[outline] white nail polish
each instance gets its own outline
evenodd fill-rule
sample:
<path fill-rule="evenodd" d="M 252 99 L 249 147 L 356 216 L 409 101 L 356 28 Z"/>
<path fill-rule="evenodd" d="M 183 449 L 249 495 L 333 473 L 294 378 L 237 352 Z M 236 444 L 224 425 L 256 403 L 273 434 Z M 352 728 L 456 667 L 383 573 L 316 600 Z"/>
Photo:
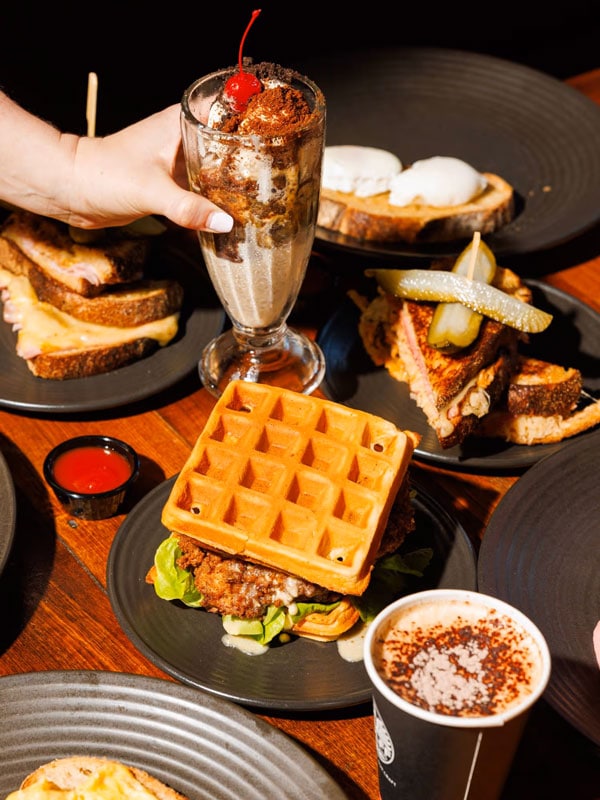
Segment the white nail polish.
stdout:
<path fill-rule="evenodd" d="M 212 212 L 207 219 L 207 226 L 208 230 L 219 233 L 232 231 L 233 223 L 233 219 L 229 214 L 222 212 Z"/>

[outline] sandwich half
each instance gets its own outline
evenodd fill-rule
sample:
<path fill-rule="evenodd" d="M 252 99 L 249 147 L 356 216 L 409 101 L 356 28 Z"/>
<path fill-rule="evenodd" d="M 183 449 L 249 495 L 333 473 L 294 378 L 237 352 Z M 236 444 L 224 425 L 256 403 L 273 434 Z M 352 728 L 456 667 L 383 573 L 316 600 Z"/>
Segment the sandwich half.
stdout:
<path fill-rule="evenodd" d="M 477 338 L 470 345 L 455 352 L 446 352 L 430 344 L 427 339 L 437 303 L 405 299 L 382 290 L 371 302 L 358 301 L 362 309 L 359 332 L 365 348 L 376 365 L 384 365 L 393 377 L 408 384 L 411 396 L 424 413 L 442 448 L 449 448 L 462 443 L 477 427 L 479 423 L 499 402 L 517 365 L 519 341 L 524 337 L 519 330 L 487 317 L 483 317 Z M 498 267 L 494 281 L 495 286 L 525 302 L 531 300 L 531 292 L 512 271 Z"/>
<path fill-rule="evenodd" d="M 326 641 L 336 640 L 359 620 L 358 600 L 367 592 L 376 561 L 396 550 L 414 528 L 408 468 L 419 437 L 378 417 L 314 397 L 271 386 L 233 380 L 217 402 L 188 459 L 177 478 L 162 513 L 162 523 L 170 534 L 159 546 L 146 578 L 161 599 L 177 600 L 222 616 L 226 632 L 251 638 L 263 646 L 285 633 Z"/>
<path fill-rule="evenodd" d="M 476 431 L 477 435 L 503 439 L 514 444 L 529 445 L 554 443 L 575 436 L 600 424 L 600 399 L 594 399 L 583 390 L 582 372 L 573 367 L 567 367 L 528 356 L 520 355 L 515 370 L 510 376 L 507 390 L 499 405 L 489 414 L 480 421 Z"/>
<path fill-rule="evenodd" d="M 102 232 L 93 244 L 79 244 L 70 237 L 68 225 L 21 211 L 12 213 L 0 230 L 0 286 L 3 303 L 3 318 L 17 334 L 16 351 L 36 377 L 63 380 L 102 374 L 139 360 L 170 342 L 177 335 L 184 290 L 176 280 L 156 280 L 145 277 L 144 270 L 150 246 L 148 236 L 130 236 L 112 229 Z"/>

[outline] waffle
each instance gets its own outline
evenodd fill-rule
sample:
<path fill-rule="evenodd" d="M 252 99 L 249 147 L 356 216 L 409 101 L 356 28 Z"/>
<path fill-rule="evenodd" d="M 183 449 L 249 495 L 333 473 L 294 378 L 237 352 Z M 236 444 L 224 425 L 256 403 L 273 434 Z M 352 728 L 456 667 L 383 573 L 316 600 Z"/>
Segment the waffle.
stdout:
<path fill-rule="evenodd" d="M 197 539 L 206 547 L 257 562 L 300 577 L 339 593 L 361 595 L 368 584 L 372 565 L 396 494 L 402 483 L 418 437 L 410 431 L 403 431 L 382 418 L 329 401 L 268 385 L 233 380 L 217 402 L 188 459 L 177 478 L 162 512 L 162 523 L 168 529 Z"/>

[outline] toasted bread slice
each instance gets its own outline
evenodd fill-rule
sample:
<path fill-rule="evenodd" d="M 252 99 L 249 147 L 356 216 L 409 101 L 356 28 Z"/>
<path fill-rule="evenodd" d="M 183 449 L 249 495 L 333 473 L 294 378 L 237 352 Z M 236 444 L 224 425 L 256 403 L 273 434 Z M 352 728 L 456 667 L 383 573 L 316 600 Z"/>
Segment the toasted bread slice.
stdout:
<path fill-rule="evenodd" d="M 27 365 L 32 374 L 38 377 L 53 380 L 69 380 L 103 374 L 128 365 L 150 355 L 157 350 L 158 344 L 156 340 L 148 338 L 141 338 L 117 344 L 88 348 L 84 350 L 78 349 L 39 354 L 26 360 Z"/>
<path fill-rule="evenodd" d="M 188 800 L 185 796 L 179 793 L 142 769 L 104 758 L 91 756 L 81 756 L 77 755 L 57 759 L 42 765 L 24 779 L 19 790 L 9 795 L 10 800 L 24 800 L 31 795 L 33 798 L 38 785 L 46 790 L 52 789 L 53 797 L 58 797 L 61 791 L 65 793 L 80 789 L 91 783 L 103 782 L 105 775 L 112 790 L 118 787 L 118 794 L 114 797 L 128 798 L 132 796 L 152 798 L 156 800 Z"/>
<path fill-rule="evenodd" d="M 478 338 L 472 345 L 455 354 L 446 354 L 428 344 L 427 335 L 435 308 L 435 303 L 404 300 L 381 291 L 370 303 L 354 293 L 353 298 L 361 310 L 359 333 L 366 350 L 376 365 L 385 366 L 392 377 L 409 385 L 411 396 L 424 412 L 442 447 L 448 448 L 459 444 L 476 428 L 480 419 L 499 403 L 517 363 L 517 347 L 522 335 L 518 331 L 488 318 L 483 320 Z M 531 291 L 512 270 L 498 267 L 493 285 L 525 302 L 531 300 Z M 438 269 L 449 265 L 445 262 L 435 263 Z"/>
<path fill-rule="evenodd" d="M 577 435 L 591 429 L 600 423 L 600 399 L 581 409 L 564 416 L 556 415 L 511 414 L 504 410 L 496 410 L 483 419 L 476 431 L 477 435 L 488 437 L 498 437 L 515 444 L 528 445 L 556 443 Z"/>
<path fill-rule="evenodd" d="M 515 213 L 514 188 L 500 176 L 490 173 L 483 173 L 488 183 L 483 192 L 472 200 L 462 205 L 438 207 L 414 204 L 403 206 L 390 206 L 388 192 L 369 197 L 358 197 L 352 193 L 346 193 L 321 188 L 317 225 L 356 239 L 367 241 L 418 243 L 423 242 L 445 242 L 469 238 L 477 231 L 484 235 L 495 231 L 512 220 Z"/>
<path fill-rule="evenodd" d="M 530 357 L 520 356 L 516 369 L 510 379 L 507 394 L 501 406 L 483 419 L 477 429 L 477 434 L 486 437 L 498 437 L 515 444 L 529 445 L 555 443 L 579 434 L 600 424 L 600 400 L 593 401 L 582 393 L 582 376 L 579 370 L 551 363 Z"/>
<path fill-rule="evenodd" d="M 123 327 L 87 322 L 65 313 L 38 299 L 27 277 L 10 273 L 0 267 L 0 286 L 4 305 L 3 317 L 17 332 L 16 353 L 26 361 L 29 370 L 38 377 L 59 380 L 87 377 L 111 371 L 148 355 L 159 347 L 168 344 L 177 334 L 179 323 L 179 312 L 138 325 Z"/>
<path fill-rule="evenodd" d="M 38 298 L 79 319 L 98 324 L 120 327 L 131 327 L 166 317 L 180 310 L 183 300 L 183 289 L 180 284 L 172 280 L 159 280 L 141 279 L 135 282 L 107 287 L 102 293 L 94 297 L 88 297 L 66 289 L 63 284 L 55 281 L 48 273 L 33 264 L 29 270 L 29 280 Z"/>
<path fill-rule="evenodd" d="M 90 297 L 97 295 L 110 285 L 127 283 L 141 278 L 150 247 L 148 237 L 129 237 L 116 228 L 106 229 L 102 238 L 90 245 L 77 243 L 70 237 L 68 225 L 55 220 L 20 210 L 12 213 L 7 219 L 0 230 L 0 264 L 15 274 L 28 275 L 31 262 L 66 289 Z"/>
<path fill-rule="evenodd" d="M 506 410 L 512 415 L 561 416 L 568 416 L 575 408 L 580 398 L 582 387 L 582 377 L 580 371 L 574 368 L 567 368 L 531 357 L 521 355 L 519 359 L 515 371 L 510 377 L 506 402 Z"/>

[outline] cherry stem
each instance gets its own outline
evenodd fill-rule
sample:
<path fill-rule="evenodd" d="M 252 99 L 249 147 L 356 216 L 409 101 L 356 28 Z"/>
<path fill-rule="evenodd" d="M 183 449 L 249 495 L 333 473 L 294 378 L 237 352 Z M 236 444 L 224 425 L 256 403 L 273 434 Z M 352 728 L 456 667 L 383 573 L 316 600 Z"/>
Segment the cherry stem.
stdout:
<path fill-rule="evenodd" d="M 238 59 L 239 63 L 239 72 L 243 74 L 243 62 L 242 55 L 244 43 L 248 33 L 253 24 L 255 20 L 261 12 L 261 9 L 253 10 L 251 18 L 246 28 L 242 37 L 239 49 Z"/>

